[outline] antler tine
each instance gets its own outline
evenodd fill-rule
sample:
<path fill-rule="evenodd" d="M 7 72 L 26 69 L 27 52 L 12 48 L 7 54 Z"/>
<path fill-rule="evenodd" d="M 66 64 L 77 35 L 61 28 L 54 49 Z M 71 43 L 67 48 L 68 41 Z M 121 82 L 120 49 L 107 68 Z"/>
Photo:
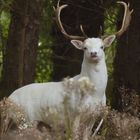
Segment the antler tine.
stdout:
<path fill-rule="evenodd" d="M 130 23 L 131 19 L 131 15 L 133 11 L 132 9 L 130 12 L 129 6 L 129 2 L 127 5 L 126 3 L 122 1 L 118 1 L 117 3 L 122 4 L 124 6 L 125 12 L 124 10 L 124 15 L 121 29 L 116 33 L 114 34 L 118 37 L 121 36 L 127 29 Z"/>
<path fill-rule="evenodd" d="M 80 25 L 81 32 L 82 32 L 85 38 L 89 38 L 88 37 L 85 32 L 82 25 Z"/>
<path fill-rule="evenodd" d="M 57 6 L 58 7 L 54 8 L 56 16 L 56 22 L 59 28 L 63 34 L 66 38 L 71 39 L 85 40 L 87 38 L 83 36 L 77 36 L 69 35 L 65 30 L 62 24 L 60 17 L 62 9 L 63 9 L 69 5 L 64 4 L 66 5 L 62 5 L 60 6 L 59 2 L 60 4 L 60 0 L 59 0 L 57 4 Z"/>

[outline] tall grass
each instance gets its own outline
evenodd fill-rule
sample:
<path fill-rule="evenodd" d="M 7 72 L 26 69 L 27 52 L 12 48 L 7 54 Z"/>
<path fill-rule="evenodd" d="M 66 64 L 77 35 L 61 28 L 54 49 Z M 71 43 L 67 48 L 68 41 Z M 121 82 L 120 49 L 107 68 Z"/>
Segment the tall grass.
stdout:
<path fill-rule="evenodd" d="M 39 122 L 28 122 L 25 115 L 24 110 L 18 106 L 8 99 L 4 99 L 4 100 L 0 102 L 0 114 L 1 112 L 0 119 L 0 139 L 3 140 L 43 140 L 140 140 L 140 97 L 133 91 L 124 88 L 120 88 L 120 92 L 122 96 L 123 110 L 122 112 L 118 112 L 113 110 L 109 107 L 101 107 L 94 110 L 90 109 L 79 111 L 78 109 L 74 112 L 69 108 L 68 104 L 68 100 L 64 101 L 64 117 L 62 122 L 61 118 L 56 115 L 58 114 L 51 114 L 47 109 L 42 111 L 47 114 L 46 116 L 46 124 Z M 66 88 L 66 92 L 71 95 L 70 88 L 77 92 L 81 93 L 82 95 L 86 94 L 84 89 L 86 89 L 88 84 L 82 85 L 81 90 L 75 89 L 77 86 L 71 84 L 71 81 L 66 81 L 65 84 Z"/>

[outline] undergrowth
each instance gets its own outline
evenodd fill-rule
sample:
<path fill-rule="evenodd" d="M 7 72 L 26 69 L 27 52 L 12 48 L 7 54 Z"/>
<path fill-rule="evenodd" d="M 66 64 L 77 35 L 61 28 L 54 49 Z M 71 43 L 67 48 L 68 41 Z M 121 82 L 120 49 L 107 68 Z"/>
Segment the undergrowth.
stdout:
<path fill-rule="evenodd" d="M 65 117 L 64 121 L 60 121 L 54 116 L 48 116 L 55 122 L 52 124 L 50 124 L 44 125 L 43 122 L 41 126 L 39 122 L 34 122 L 30 123 L 26 121 L 26 117 L 25 117 L 23 109 L 16 105 L 11 101 L 9 99 L 5 99 L 0 102 L 0 114 L 1 112 L 0 119 L 0 139 L 3 140 L 60 140 L 140 140 L 140 97 L 133 91 L 123 88 L 120 89 L 122 97 L 123 112 L 119 112 L 115 110 L 113 110 L 109 107 L 104 107 L 96 109 L 96 111 L 89 110 L 85 110 L 81 112 L 75 112 L 75 117 L 71 116 L 70 112 L 66 109 Z M 16 120 L 12 120 L 13 114 Z"/>

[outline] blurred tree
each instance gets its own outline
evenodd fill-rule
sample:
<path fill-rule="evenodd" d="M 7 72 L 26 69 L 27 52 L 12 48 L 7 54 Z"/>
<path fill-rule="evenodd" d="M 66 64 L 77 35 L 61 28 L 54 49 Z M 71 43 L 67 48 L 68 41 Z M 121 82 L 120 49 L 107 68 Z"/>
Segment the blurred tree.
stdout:
<path fill-rule="evenodd" d="M 8 13 L 4 11 L 1 13 L 0 24 L 0 76 L 1 78 L 2 69 L 2 65 L 3 61 L 2 57 L 3 55 L 2 56 L 4 49 L 4 45 L 5 47 L 7 37 L 8 35 L 8 31 L 10 20 L 10 18 L 9 13 Z"/>
<path fill-rule="evenodd" d="M 8 32 L 10 21 L 11 17 L 10 19 L 10 13 L 9 15 L 10 11 L 10 7 L 12 3 L 13 0 L 7 0 L 3 1 L 0 1 L 0 76 L 1 78 L 2 65 L 3 61 L 2 56 L 4 55 L 2 55 L 4 51 L 4 46 L 6 45 L 7 35 L 8 37 Z"/>
<path fill-rule="evenodd" d="M 11 11 L 11 22 L 10 24 L 8 37 L 7 44 L 4 51 L 3 66 L 3 70 L 2 77 L 0 85 L 0 90 L 3 95 L 0 96 L 6 96 L 10 94 L 11 92 L 17 88 L 34 81 L 35 73 L 35 69 L 37 50 L 39 34 L 39 29 L 40 21 L 42 10 L 42 0 L 14 0 L 12 4 Z"/>
<path fill-rule="evenodd" d="M 104 21 L 104 14 L 105 6 L 103 1 L 101 0 L 87 0 L 89 1 L 81 0 L 75 0 L 77 1 L 71 0 L 63 0 L 60 5 L 64 4 L 65 3 L 69 5 L 68 7 L 63 10 L 61 16 L 62 22 L 67 32 L 74 35 L 82 35 L 79 27 L 81 23 L 82 24 L 85 31 L 89 37 L 95 37 L 99 36 L 100 31 L 100 27 L 103 27 Z M 65 38 L 57 27 L 56 25 L 53 25 L 57 28 L 54 28 L 54 34 L 56 38 L 56 44 L 53 48 L 53 60 L 54 64 L 53 71 L 53 80 L 57 80 L 56 81 L 60 80 L 64 77 L 69 76 L 73 76 L 79 73 L 80 73 L 80 68 L 82 60 L 82 53 L 83 52 L 76 49 L 71 45 L 70 47 L 70 40 L 65 39 Z"/>
<path fill-rule="evenodd" d="M 116 51 L 116 55 L 114 63 L 114 93 L 113 91 L 114 97 L 113 106 L 118 109 L 121 109 L 121 102 L 122 104 L 121 96 L 119 90 L 120 87 L 124 87 L 130 89 L 130 90 L 133 89 L 139 92 L 140 94 L 140 17 L 140 1 L 138 0 L 126 0 L 126 2 L 130 2 L 131 8 L 135 9 L 132 15 L 132 20 L 129 29 L 125 33 L 118 41 L 117 49 Z M 122 15 L 123 11 L 122 9 L 118 17 L 120 20 L 120 15 Z M 118 26 L 119 27 L 121 23 L 119 21 Z"/>

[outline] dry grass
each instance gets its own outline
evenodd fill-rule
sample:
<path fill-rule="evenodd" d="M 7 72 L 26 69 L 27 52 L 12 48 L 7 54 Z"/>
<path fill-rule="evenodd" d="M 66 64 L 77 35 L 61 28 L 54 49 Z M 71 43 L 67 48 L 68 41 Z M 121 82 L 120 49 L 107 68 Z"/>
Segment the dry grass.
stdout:
<path fill-rule="evenodd" d="M 5 117 L 1 117 L 0 136 L 1 140 L 33 140 L 31 139 L 38 140 L 71 140 L 113 140 L 139 140 L 140 138 L 140 120 L 138 117 L 130 115 L 129 113 L 120 113 L 116 111 L 111 110 L 107 107 L 93 112 L 90 110 L 91 111 L 81 112 L 77 112 L 76 118 L 72 118 L 68 115 L 63 123 L 59 123 L 59 121 L 55 120 L 55 124 L 53 128 L 49 129 L 45 128 L 47 127 L 42 127 L 40 132 L 40 130 L 37 126 L 37 122 L 34 122 L 34 124 L 29 124 L 23 124 L 29 127 L 22 127 L 17 126 L 16 128 L 12 126 L 14 124 L 7 114 L 5 114 Z M 102 119 L 103 119 L 103 123 L 97 132 L 98 133 L 95 133 L 99 124 L 101 120 Z M 2 105 L 3 103 L 7 106 L 5 103 L 5 101 L 1 101 L 1 105 L 0 107 L 5 107 Z"/>
<path fill-rule="evenodd" d="M 122 98 L 122 104 L 123 112 L 130 113 L 132 115 L 140 118 L 140 96 L 133 90 L 127 89 L 123 87 L 119 89 L 120 94 L 121 92 Z"/>
<path fill-rule="evenodd" d="M 107 132 L 105 137 L 109 138 L 107 140 L 111 139 L 116 140 L 139 140 L 140 138 L 140 119 L 136 117 L 132 116 L 129 114 L 123 113 L 119 113 L 115 111 L 111 111 L 106 120 L 106 123 L 105 128 L 107 128 Z"/>
<path fill-rule="evenodd" d="M 24 113 L 23 109 L 16 105 L 8 99 L 4 99 L 4 100 L 0 102 L 0 113 L 1 113 L 0 117 L 1 121 L 0 126 L 0 139 L 3 140 L 41 140 L 140 140 L 140 120 L 139 116 L 140 102 L 139 97 L 134 91 L 130 91 L 123 88 L 122 87 L 120 91 L 122 95 L 123 112 L 119 112 L 112 110 L 108 107 L 104 107 L 96 109 L 96 111 L 88 110 L 81 111 L 77 110 L 74 114 L 67 104 L 67 98 L 64 104 L 65 112 L 65 116 L 64 121 L 60 121 L 60 118 L 52 114 L 49 114 L 45 117 L 49 117 L 45 120 L 52 120 L 48 122 L 50 127 L 46 127 L 45 125 L 38 125 L 41 123 L 35 122 L 31 124 L 27 122 Z M 70 81 L 67 81 L 68 89 L 68 94 L 72 90 L 78 91 L 72 87 L 76 85 L 71 85 Z M 86 93 L 84 89 L 86 89 L 88 85 L 82 85 L 83 87 L 78 92 L 84 96 Z M 17 119 L 12 120 L 13 117 Z M 69 88 L 71 86 L 71 90 Z"/>

